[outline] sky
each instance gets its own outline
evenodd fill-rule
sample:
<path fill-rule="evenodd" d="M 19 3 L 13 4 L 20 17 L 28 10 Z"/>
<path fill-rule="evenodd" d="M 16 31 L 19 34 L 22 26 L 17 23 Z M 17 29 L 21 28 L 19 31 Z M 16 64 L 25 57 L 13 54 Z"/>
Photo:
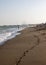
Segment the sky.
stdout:
<path fill-rule="evenodd" d="M 46 0 L 0 0 L 0 25 L 10 25 L 23 24 L 32 24 L 45 23 L 46 21 Z"/>

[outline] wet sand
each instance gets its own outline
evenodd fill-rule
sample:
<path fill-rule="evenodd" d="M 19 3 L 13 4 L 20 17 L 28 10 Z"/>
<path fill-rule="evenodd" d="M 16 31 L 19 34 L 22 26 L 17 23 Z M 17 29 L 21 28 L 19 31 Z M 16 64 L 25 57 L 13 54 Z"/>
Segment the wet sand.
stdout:
<path fill-rule="evenodd" d="M 35 31 L 37 30 L 34 28 L 27 28 L 25 29 L 22 31 L 21 30 L 21 34 L 17 36 L 13 39 L 10 40 L 6 42 L 5 43 L 3 46 L 0 46 L 0 65 L 46 65 L 46 30 Z"/>

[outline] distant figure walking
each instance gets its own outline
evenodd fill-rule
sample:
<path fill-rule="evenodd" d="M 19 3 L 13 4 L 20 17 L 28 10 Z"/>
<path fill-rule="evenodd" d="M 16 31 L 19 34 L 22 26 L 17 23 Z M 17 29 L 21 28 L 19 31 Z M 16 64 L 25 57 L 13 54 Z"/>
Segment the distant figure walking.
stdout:
<path fill-rule="evenodd" d="M 19 26 L 18 24 L 18 28 L 19 30 Z"/>

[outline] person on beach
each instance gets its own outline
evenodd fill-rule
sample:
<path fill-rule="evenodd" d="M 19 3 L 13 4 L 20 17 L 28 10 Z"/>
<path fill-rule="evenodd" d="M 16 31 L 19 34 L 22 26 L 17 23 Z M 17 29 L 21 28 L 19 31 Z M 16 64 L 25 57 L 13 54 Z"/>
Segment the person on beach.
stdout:
<path fill-rule="evenodd" d="M 19 26 L 18 24 L 18 28 L 19 30 Z"/>

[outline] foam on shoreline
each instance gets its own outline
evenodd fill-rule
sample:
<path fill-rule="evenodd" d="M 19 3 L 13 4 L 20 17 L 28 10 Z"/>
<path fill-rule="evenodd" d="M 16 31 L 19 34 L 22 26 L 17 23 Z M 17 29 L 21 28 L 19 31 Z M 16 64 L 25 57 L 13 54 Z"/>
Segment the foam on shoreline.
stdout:
<path fill-rule="evenodd" d="M 18 32 L 24 29 L 25 28 L 18 28 L 20 29 L 16 28 L 12 28 L 10 29 L 9 29 L 5 32 L 0 34 L 0 45 L 3 45 L 5 41 L 6 41 L 15 37 L 16 37 L 16 35 L 22 34 Z"/>

